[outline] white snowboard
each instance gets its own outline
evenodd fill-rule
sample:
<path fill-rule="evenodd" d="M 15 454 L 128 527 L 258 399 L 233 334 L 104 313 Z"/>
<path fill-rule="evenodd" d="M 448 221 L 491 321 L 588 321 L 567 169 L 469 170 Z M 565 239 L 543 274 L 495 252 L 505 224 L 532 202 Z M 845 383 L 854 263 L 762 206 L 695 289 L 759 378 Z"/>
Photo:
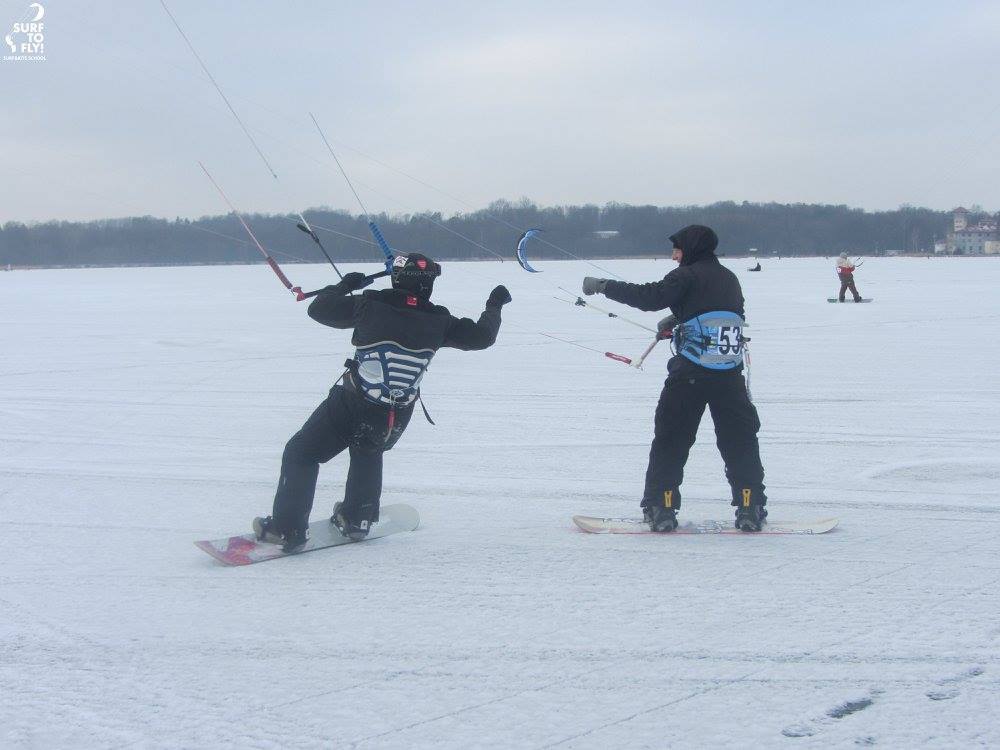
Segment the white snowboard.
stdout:
<path fill-rule="evenodd" d="M 344 537 L 328 518 L 310 523 L 310 539 L 301 549 L 288 553 L 283 552 L 279 544 L 258 541 L 253 533 L 213 540 L 195 541 L 196 546 L 227 565 L 245 565 L 330 547 L 353 543 L 351 539 Z M 363 542 L 402 532 L 415 530 L 419 524 L 419 514 L 413 507 L 403 504 L 383 506 L 380 510 L 380 519 Z"/>
<path fill-rule="evenodd" d="M 660 536 L 668 536 L 672 534 L 738 534 L 751 536 L 754 532 L 744 532 L 735 528 L 733 520 L 710 520 L 694 522 L 682 522 L 674 532 L 666 533 L 652 532 L 646 522 L 638 518 L 601 518 L 585 516 L 573 516 L 573 521 L 583 532 L 599 534 L 656 534 Z M 796 534 L 813 535 L 827 533 L 838 525 L 838 518 L 828 518 L 811 521 L 767 521 L 759 534 Z"/>

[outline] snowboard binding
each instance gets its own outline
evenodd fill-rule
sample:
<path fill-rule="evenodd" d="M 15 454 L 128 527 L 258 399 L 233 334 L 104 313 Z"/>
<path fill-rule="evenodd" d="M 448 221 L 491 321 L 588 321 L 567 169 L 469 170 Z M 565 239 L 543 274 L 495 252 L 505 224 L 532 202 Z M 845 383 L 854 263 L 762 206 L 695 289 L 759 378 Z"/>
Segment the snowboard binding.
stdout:
<path fill-rule="evenodd" d="M 309 534 L 308 529 L 297 529 L 282 532 L 278 530 L 272 516 L 265 517 L 255 517 L 252 526 L 256 539 L 263 542 L 282 545 L 282 551 L 287 553 L 297 551 L 303 547 L 309 540 Z"/>
<path fill-rule="evenodd" d="M 345 512 L 343 508 L 344 502 L 337 502 L 334 507 L 334 511 L 330 521 L 340 532 L 344 536 L 354 541 L 362 541 L 367 537 L 378 517 L 373 520 L 370 513 L 364 512 L 370 509 L 364 506 L 356 516 Z"/>

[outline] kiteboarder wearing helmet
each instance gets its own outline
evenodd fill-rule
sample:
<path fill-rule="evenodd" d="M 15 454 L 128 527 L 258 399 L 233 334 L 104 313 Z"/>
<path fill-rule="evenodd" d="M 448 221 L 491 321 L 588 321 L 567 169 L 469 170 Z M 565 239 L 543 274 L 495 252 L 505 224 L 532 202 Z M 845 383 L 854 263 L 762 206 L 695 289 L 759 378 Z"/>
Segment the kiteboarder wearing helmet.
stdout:
<path fill-rule="evenodd" d="M 254 527 L 258 539 L 283 544 L 284 551 L 293 551 L 305 545 L 320 465 L 347 449 L 351 455 L 343 501 L 336 504 L 331 520 L 344 535 L 356 540 L 363 539 L 378 518 L 382 483 L 383 453 L 393 447 L 405 430 L 420 394 L 420 383 L 437 349 L 447 347 L 465 350 L 485 350 L 495 342 L 501 323 L 501 307 L 512 300 L 508 290 L 502 285 L 493 289 L 478 320 L 453 317 L 446 308 L 430 302 L 435 278 L 441 274 L 441 265 L 420 253 L 395 258 L 391 270 L 392 289 L 368 290 L 357 296 L 350 294 L 372 283 L 370 278 L 359 272 L 346 274 L 338 284 L 324 288 L 307 309 L 310 317 L 326 326 L 353 330 L 354 357 L 345 363 L 345 372 L 301 428 L 286 444 L 271 516 L 255 518 Z"/>

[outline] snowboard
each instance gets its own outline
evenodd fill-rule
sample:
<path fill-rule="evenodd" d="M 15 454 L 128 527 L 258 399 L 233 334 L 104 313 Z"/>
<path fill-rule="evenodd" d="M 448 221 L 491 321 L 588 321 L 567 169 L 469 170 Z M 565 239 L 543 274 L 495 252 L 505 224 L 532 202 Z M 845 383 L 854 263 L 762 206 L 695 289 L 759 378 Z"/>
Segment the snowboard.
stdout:
<path fill-rule="evenodd" d="M 869 303 L 873 301 L 873 298 L 862 298 L 859 303 Z M 837 298 L 828 298 L 828 303 L 840 303 L 840 300 Z M 853 299 L 848 299 L 842 304 L 856 304 Z"/>
<path fill-rule="evenodd" d="M 310 539 L 301 549 L 288 553 L 282 551 L 281 545 L 258 541 L 253 533 L 214 540 L 195 541 L 195 545 L 224 564 L 233 566 L 250 564 L 341 545 L 355 543 L 351 539 L 344 537 L 328 518 L 310 523 L 309 528 Z M 414 531 L 419 526 L 419 516 L 417 510 L 405 503 L 381 507 L 379 522 L 373 526 L 365 541 L 379 538 L 402 532 Z"/>
<path fill-rule="evenodd" d="M 652 532 L 647 523 L 640 518 L 602 518 L 574 515 L 573 522 L 584 532 L 598 534 L 656 534 L 660 536 L 669 536 L 673 534 L 736 534 L 750 536 L 757 534 L 792 534 L 809 535 L 822 534 L 830 531 L 838 525 L 838 519 L 830 518 L 811 521 L 767 521 L 761 532 L 744 532 L 735 528 L 733 520 L 710 520 L 694 522 L 690 521 L 681 523 L 675 531 L 667 533 Z"/>

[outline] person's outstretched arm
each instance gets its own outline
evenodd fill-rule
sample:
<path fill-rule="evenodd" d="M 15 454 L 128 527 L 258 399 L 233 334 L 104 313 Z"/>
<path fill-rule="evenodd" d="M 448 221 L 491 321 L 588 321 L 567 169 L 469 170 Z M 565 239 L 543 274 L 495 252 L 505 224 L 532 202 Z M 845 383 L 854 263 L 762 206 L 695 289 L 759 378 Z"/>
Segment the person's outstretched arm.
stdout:
<path fill-rule="evenodd" d="M 442 346 L 468 351 L 485 349 L 493 345 L 498 334 L 501 322 L 501 308 L 512 300 L 509 291 L 502 285 L 496 287 L 491 293 L 486 303 L 485 308 L 477 322 L 469 318 L 451 318 Z"/>
<path fill-rule="evenodd" d="M 620 281 L 585 277 L 583 284 L 584 294 L 602 293 L 610 299 L 644 311 L 656 311 L 675 305 L 686 295 L 692 282 L 692 272 L 687 267 L 680 267 L 667 274 L 661 281 L 644 284 L 636 284 Z"/>
<path fill-rule="evenodd" d="M 359 271 L 346 274 L 338 284 L 326 287 L 314 298 L 307 311 L 308 315 L 321 324 L 336 328 L 349 329 L 355 326 L 357 311 L 363 298 L 359 296 L 347 296 L 352 292 L 370 284 L 371 280 Z"/>

